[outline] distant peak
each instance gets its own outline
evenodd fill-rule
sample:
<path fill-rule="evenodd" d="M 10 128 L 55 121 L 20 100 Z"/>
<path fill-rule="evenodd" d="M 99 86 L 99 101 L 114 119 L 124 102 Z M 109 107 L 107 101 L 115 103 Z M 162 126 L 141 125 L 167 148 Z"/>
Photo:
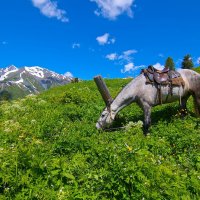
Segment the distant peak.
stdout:
<path fill-rule="evenodd" d="M 6 67 L 7 71 L 11 71 L 19 69 L 14 65 L 9 65 L 11 66 Z"/>
<path fill-rule="evenodd" d="M 45 69 L 39 66 L 31 66 L 27 68 L 34 69 L 38 69 L 42 70 Z"/>
<path fill-rule="evenodd" d="M 26 71 L 30 73 L 31 75 L 36 76 L 40 78 L 44 78 L 44 75 L 43 68 L 36 66 L 32 66 L 34 67 L 24 67 Z"/>

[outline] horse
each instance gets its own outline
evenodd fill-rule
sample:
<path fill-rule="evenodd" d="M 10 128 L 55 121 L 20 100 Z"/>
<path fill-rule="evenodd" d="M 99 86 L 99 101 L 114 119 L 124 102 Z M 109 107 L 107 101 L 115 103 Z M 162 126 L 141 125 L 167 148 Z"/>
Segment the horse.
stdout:
<path fill-rule="evenodd" d="M 96 129 L 103 129 L 107 128 L 111 125 L 115 118 L 118 112 L 127 106 L 134 102 L 136 102 L 142 109 L 144 113 L 144 117 L 143 130 L 145 135 L 149 133 L 149 129 L 151 125 L 151 108 L 160 104 L 158 97 L 158 92 L 157 87 L 153 84 L 146 84 L 146 78 L 144 74 L 140 74 L 123 88 L 109 106 L 106 107 L 101 114 L 96 124 Z M 194 100 L 195 112 L 198 117 L 200 117 L 200 74 L 192 70 L 186 69 L 181 69 L 177 71 L 179 72 L 185 84 L 181 87 L 179 86 L 173 86 L 171 95 L 169 92 L 169 86 L 162 86 L 161 94 L 162 100 L 162 104 L 169 103 L 179 100 L 180 102 L 180 110 L 187 110 L 186 105 L 188 98 L 192 95 Z"/>

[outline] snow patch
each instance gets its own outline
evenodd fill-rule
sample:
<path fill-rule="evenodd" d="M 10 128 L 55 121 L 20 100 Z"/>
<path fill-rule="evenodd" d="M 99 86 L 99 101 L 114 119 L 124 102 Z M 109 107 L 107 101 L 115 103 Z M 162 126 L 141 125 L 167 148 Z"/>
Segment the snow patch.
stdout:
<path fill-rule="evenodd" d="M 64 79 L 66 78 L 64 76 L 52 71 L 48 70 L 51 74 L 52 77 L 55 77 L 59 79 L 61 78 Z"/>
<path fill-rule="evenodd" d="M 21 72 L 23 73 L 20 73 L 20 79 L 16 81 L 9 81 L 13 84 L 19 84 L 23 83 L 24 79 L 23 81 L 22 74 L 25 72 Z"/>
<path fill-rule="evenodd" d="M 25 70 L 31 74 L 31 75 L 36 76 L 40 78 L 44 78 L 44 75 L 43 68 L 36 66 L 34 67 L 25 67 Z"/>
<path fill-rule="evenodd" d="M 9 71 L 6 67 L 5 72 L 7 72 L 0 77 L 0 81 L 4 81 L 7 77 L 8 79 L 8 75 L 11 73 L 18 71 L 18 69 L 17 68 Z"/>
<path fill-rule="evenodd" d="M 18 84 L 23 83 L 23 79 L 21 79 L 17 81 L 10 81 L 11 83 Z"/>
<path fill-rule="evenodd" d="M 8 71 L 18 70 L 18 68 L 16 66 L 12 65 L 10 66 L 6 68 L 5 68 L 4 72 L 10 72 Z"/>

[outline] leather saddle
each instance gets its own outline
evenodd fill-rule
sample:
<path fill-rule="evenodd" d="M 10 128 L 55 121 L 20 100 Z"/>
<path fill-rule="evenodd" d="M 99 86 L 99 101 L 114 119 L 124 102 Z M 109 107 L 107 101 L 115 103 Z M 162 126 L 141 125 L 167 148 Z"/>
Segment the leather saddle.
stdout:
<path fill-rule="evenodd" d="M 177 78 L 181 76 L 179 72 L 172 70 L 170 70 L 170 69 L 166 67 L 162 70 L 159 70 L 150 65 L 146 70 L 144 70 L 145 77 L 146 75 L 151 83 L 156 82 L 158 84 L 165 85 L 169 84 L 172 80 L 172 79 Z"/>
<path fill-rule="evenodd" d="M 166 67 L 162 70 L 159 70 L 155 68 L 151 65 L 146 69 L 143 69 L 141 73 L 143 73 L 146 78 L 146 83 L 149 84 L 154 84 L 158 90 L 159 101 L 162 105 L 162 103 L 161 86 L 165 86 L 169 85 L 171 96 L 172 94 L 172 86 L 184 86 L 184 82 L 179 72 L 172 70 Z"/>

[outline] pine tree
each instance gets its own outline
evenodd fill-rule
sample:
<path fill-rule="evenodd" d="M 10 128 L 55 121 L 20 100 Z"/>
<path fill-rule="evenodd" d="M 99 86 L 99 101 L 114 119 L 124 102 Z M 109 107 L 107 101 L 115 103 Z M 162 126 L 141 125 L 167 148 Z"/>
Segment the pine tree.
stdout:
<path fill-rule="evenodd" d="M 173 59 L 170 57 L 169 56 L 166 60 L 165 65 L 165 67 L 169 68 L 171 70 L 175 70 L 175 65 Z"/>
<path fill-rule="evenodd" d="M 192 69 L 194 66 L 191 56 L 188 54 L 184 56 L 182 63 L 182 69 Z"/>

